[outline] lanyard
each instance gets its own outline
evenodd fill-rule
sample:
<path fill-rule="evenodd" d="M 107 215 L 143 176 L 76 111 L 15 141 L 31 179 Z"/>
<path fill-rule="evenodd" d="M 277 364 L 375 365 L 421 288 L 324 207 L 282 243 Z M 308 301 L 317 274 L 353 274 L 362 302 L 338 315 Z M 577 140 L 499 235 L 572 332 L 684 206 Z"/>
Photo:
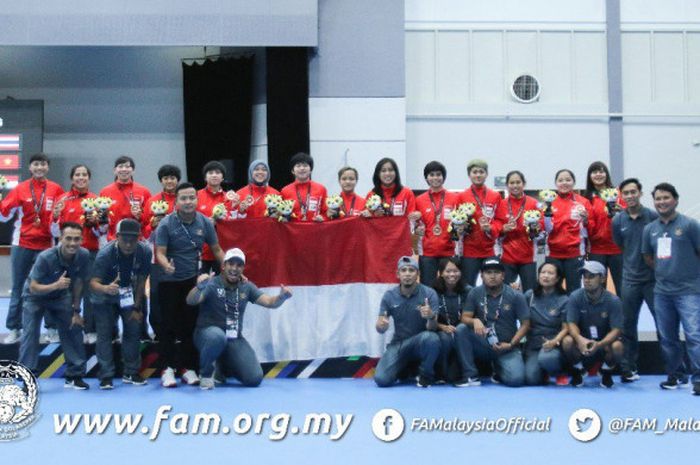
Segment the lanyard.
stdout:
<path fill-rule="evenodd" d="M 177 219 L 185 233 L 192 246 L 199 252 L 200 250 L 199 248 L 194 241 L 188 229 L 187 229 L 177 213 L 175 215 Z M 195 218 L 196 220 L 196 215 Z"/>
<path fill-rule="evenodd" d="M 349 210 L 345 202 L 343 202 L 343 208 L 346 215 L 350 215 L 353 214 L 354 210 L 355 201 L 357 196 L 358 195 L 354 194 L 353 195 L 351 203 Z"/>
<path fill-rule="evenodd" d="M 482 305 L 484 310 L 484 316 L 487 323 L 488 323 L 489 306 L 488 305 L 488 293 L 485 294 Z M 498 304 L 495 315 L 494 321 L 499 319 L 500 315 L 500 310 L 501 312 L 503 298 L 505 291 L 503 290 L 500 296 Z"/>
<path fill-rule="evenodd" d="M 310 181 L 308 185 L 308 190 L 306 194 L 306 200 L 302 201 L 301 195 L 300 193 L 299 184 L 295 185 L 296 191 L 296 195 L 300 205 L 301 211 L 302 216 L 304 221 L 306 218 L 310 199 L 311 187 Z"/>
<path fill-rule="evenodd" d="M 441 306 L 444 310 L 445 317 L 447 324 L 448 325 L 452 325 L 450 318 L 450 314 L 447 305 L 446 299 L 444 294 L 442 294 L 441 297 L 442 304 Z M 458 313 L 459 313 L 462 307 L 461 300 L 461 295 L 457 293 L 458 305 Z"/>
<path fill-rule="evenodd" d="M 125 189 L 119 189 L 122 195 L 129 205 L 130 207 L 133 206 L 134 197 L 133 194 L 133 186 L 132 188 L 129 192 L 128 197 L 125 193 Z"/>
<path fill-rule="evenodd" d="M 120 254 L 119 249 L 117 244 L 115 242 L 114 248 L 117 267 L 117 274 L 120 275 L 120 281 L 119 285 L 121 288 L 121 277 L 120 258 Z M 138 251 L 138 247 L 133 254 L 131 270 L 130 269 L 129 285 L 132 285 L 133 281 L 134 274 L 134 270 L 136 265 L 136 255 Z"/>
<path fill-rule="evenodd" d="M 255 191 L 255 185 L 251 183 L 249 186 L 250 194 L 250 196 L 253 200 L 251 206 L 256 204 L 265 194 L 266 190 L 267 191 L 266 187 L 263 187 L 263 193 L 259 196 L 256 199 L 254 195 Z"/>
<path fill-rule="evenodd" d="M 34 185 L 31 181 L 29 185 L 33 203 L 34 208 L 36 216 L 39 217 L 40 215 L 41 209 L 44 202 L 48 182 L 44 184 L 41 196 L 37 204 L 36 196 L 34 189 Z"/>
<path fill-rule="evenodd" d="M 474 187 L 472 185 L 471 187 L 471 191 L 475 200 L 479 207 L 483 215 L 483 203 L 479 197 Z M 486 198 L 486 193 L 485 195 L 485 200 Z"/>
<path fill-rule="evenodd" d="M 240 296 L 239 289 L 237 286 L 235 294 L 235 300 L 233 305 L 232 320 L 232 325 L 234 330 L 238 331 L 238 326 L 240 311 L 239 312 L 240 302 Z M 228 292 L 225 292 L 223 297 L 225 310 L 225 317 L 227 320 L 229 319 L 230 309 L 228 303 Z M 228 321 L 227 325 L 228 327 Z"/>
<path fill-rule="evenodd" d="M 431 204 L 435 214 L 435 223 L 439 226 L 444 205 L 445 195 L 444 189 L 441 193 L 440 204 L 437 208 L 432 197 L 432 193 L 428 193 Z"/>
<path fill-rule="evenodd" d="M 517 214 L 514 218 L 512 209 L 511 198 L 509 197 L 507 202 L 509 217 L 513 218 L 514 221 L 517 221 L 523 212 L 525 207 L 526 202 L 526 198 L 523 194 L 523 200 L 522 204 L 519 209 Z"/>

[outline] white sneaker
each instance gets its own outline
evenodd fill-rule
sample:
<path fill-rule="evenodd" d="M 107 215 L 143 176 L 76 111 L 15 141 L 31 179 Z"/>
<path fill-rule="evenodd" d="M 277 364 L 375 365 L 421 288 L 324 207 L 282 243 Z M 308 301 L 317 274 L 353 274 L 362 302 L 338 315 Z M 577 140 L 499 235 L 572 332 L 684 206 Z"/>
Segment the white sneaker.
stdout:
<path fill-rule="evenodd" d="M 201 377 L 199 385 L 201 390 L 210 390 L 214 388 L 215 386 L 215 382 L 214 377 Z"/>
<path fill-rule="evenodd" d="M 201 381 L 195 371 L 191 370 L 186 370 L 182 375 L 182 382 L 188 385 L 195 385 L 197 384 Z"/>
<path fill-rule="evenodd" d="M 23 330 L 17 329 L 12 329 L 2 343 L 7 344 L 14 344 L 20 341 L 21 337 L 21 331 Z"/>
<path fill-rule="evenodd" d="M 59 343 L 60 341 L 59 335 L 57 329 L 53 328 L 51 328 L 47 330 L 46 335 L 46 339 L 48 343 Z"/>
<path fill-rule="evenodd" d="M 168 367 L 162 372 L 161 379 L 161 385 L 166 388 L 172 388 L 177 387 L 177 382 L 175 376 L 175 372 L 173 368 Z"/>
<path fill-rule="evenodd" d="M 97 333 L 93 332 L 89 333 L 85 333 L 84 338 L 84 343 L 87 344 L 96 344 L 97 340 Z"/>

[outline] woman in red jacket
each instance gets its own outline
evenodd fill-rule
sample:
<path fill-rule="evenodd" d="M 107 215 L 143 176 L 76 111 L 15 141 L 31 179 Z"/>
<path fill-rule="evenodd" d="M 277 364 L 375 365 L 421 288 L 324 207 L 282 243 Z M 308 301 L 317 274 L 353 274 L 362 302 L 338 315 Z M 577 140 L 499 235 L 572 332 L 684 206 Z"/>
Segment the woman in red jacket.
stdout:
<path fill-rule="evenodd" d="M 343 198 L 343 205 L 342 209 L 346 217 L 359 216 L 365 208 L 365 199 L 355 193 L 355 188 L 359 177 L 356 169 L 348 166 L 345 166 L 339 170 L 338 175 L 339 184 L 341 188 L 340 196 Z"/>
<path fill-rule="evenodd" d="M 441 162 L 431 161 L 424 168 L 424 176 L 429 187 L 427 191 L 416 198 L 416 206 L 421 215 L 421 219 L 415 228 L 418 236 L 418 250 L 420 270 L 420 283 L 430 286 L 437 277 L 440 259 L 455 256 L 455 245 L 448 232 L 450 221 L 450 214 L 457 207 L 459 194 L 447 191 L 444 187 L 446 176 L 446 168 Z"/>
<path fill-rule="evenodd" d="M 491 230 L 495 223 L 495 215 L 502 200 L 500 193 L 487 187 L 486 182 L 488 175 L 488 165 L 486 161 L 481 159 L 473 159 L 467 163 L 467 173 L 472 184 L 459 194 L 458 204 L 473 203 L 476 209 L 473 218 L 475 222 L 469 233 L 463 236 L 461 270 L 468 284 L 475 286 L 483 262 L 486 258 L 496 255 L 495 246 L 497 232 Z"/>
<path fill-rule="evenodd" d="M 376 165 L 374 170 L 373 179 L 374 188 L 366 195 L 365 201 L 375 194 L 380 197 L 385 208 L 381 208 L 380 215 L 399 216 L 406 216 L 413 222 L 420 218 L 420 214 L 416 210 L 415 197 L 412 191 L 402 185 L 399 171 L 397 163 L 392 158 L 382 158 Z"/>
<path fill-rule="evenodd" d="M 545 215 L 545 226 L 548 233 L 548 257 L 559 264 L 564 271 L 567 294 L 581 287 L 579 271 L 586 253 L 587 228 L 593 228 L 594 224 L 590 202 L 584 197 L 574 192 L 575 176 L 571 170 L 563 169 L 556 172 L 555 181 L 558 195 L 552 203 L 551 216 Z"/>
<path fill-rule="evenodd" d="M 619 295 L 621 290 L 622 268 L 622 252 L 612 239 L 612 220 L 614 215 L 624 207 L 620 198 L 614 205 L 607 205 L 606 201 L 601 198 L 601 191 L 610 188 L 614 188 L 608 168 L 603 162 L 595 161 L 588 169 L 585 197 L 591 202 L 592 210 L 592 215 L 595 225 L 594 229 L 589 228 L 590 253 L 588 259 L 598 261 L 607 267 L 610 271 L 616 291 Z"/>
<path fill-rule="evenodd" d="M 520 276 L 521 287 L 523 292 L 534 288 L 536 283 L 536 265 L 537 239 L 544 230 L 544 220 L 540 219 L 535 227 L 528 231 L 524 222 L 524 213 L 529 210 L 538 210 L 538 201 L 524 194 L 526 182 L 524 175 L 518 170 L 507 173 L 506 182 L 508 193 L 508 197 L 502 200 L 499 205 L 494 226 L 494 232 L 499 235 L 503 252 L 501 260 L 506 270 L 506 284 L 514 283 Z"/>
<path fill-rule="evenodd" d="M 280 195 L 279 191 L 269 186 L 270 174 L 270 170 L 267 162 L 260 160 L 255 160 L 250 164 L 248 172 L 248 185 L 240 189 L 237 193 L 240 201 L 239 210 L 241 217 L 250 218 L 261 218 L 265 216 L 266 209 L 265 200 L 266 196 L 272 194 Z"/>
<path fill-rule="evenodd" d="M 59 197 L 54 205 L 51 228 L 52 235 L 57 238 L 60 236 L 60 226 L 67 222 L 75 222 L 84 225 L 82 246 L 90 252 L 90 268 L 94 262 L 99 247 L 98 238 L 107 233 L 106 227 L 100 232 L 99 225 L 93 219 L 84 217 L 84 212 L 81 202 L 87 198 L 97 198 L 96 194 L 89 191 L 89 184 L 91 176 L 91 170 L 85 165 L 79 164 L 72 167 L 70 173 L 71 189 Z M 94 314 L 90 296 L 89 286 L 85 285 L 83 295 L 83 307 L 85 342 L 93 345 L 97 339 Z"/>

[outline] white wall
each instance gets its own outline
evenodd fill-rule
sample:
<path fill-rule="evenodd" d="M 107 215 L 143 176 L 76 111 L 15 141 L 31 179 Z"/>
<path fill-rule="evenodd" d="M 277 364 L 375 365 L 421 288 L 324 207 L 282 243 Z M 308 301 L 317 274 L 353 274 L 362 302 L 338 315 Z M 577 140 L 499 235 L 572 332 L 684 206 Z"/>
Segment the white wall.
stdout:
<path fill-rule="evenodd" d="M 406 142 L 409 185 L 423 187 L 422 166 L 431 159 L 444 160 L 449 172 L 447 185 L 453 189 L 466 186 L 465 166 L 468 159 L 478 156 L 490 161 L 492 178 L 514 168 L 524 170 L 531 189 L 551 186 L 554 172 L 564 166 L 574 170 L 583 186 L 586 167 L 594 160 L 609 161 L 605 18 L 605 0 L 568 1 L 554 2 L 543 0 L 524 2 L 501 0 L 490 2 L 447 0 L 432 1 L 406 0 L 406 95 L 407 117 Z M 687 174 L 700 170 L 700 118 L 682 117 L 700 114 L 700 2 L 696 0 L 650 1 L 621 0 L 624 123 L 624 176 L 638 176 L 650 191 L 655 183 L 668 180 L 678 185 L 685 212 L 700 201 L 700 186 Z M 534 73 L 543 88 L 540 100 L 532 104 L 517 104 L 509 93 L 509 85 L 520 72 Z"/>

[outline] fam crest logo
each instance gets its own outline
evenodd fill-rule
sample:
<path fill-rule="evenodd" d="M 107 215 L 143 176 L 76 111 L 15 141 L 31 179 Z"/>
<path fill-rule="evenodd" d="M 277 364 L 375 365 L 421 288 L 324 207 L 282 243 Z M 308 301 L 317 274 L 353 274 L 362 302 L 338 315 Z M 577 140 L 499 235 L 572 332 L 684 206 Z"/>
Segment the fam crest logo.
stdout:
<path fill-rule="evenodd" d="M 21 438 L 29 435 L 27 430 L 38 418 L 36 411 L 38 400 L 38 385 L 35 377 L 29 369 L 14 361 L 0 360 L 0 441 L 8 441 Z"/>

